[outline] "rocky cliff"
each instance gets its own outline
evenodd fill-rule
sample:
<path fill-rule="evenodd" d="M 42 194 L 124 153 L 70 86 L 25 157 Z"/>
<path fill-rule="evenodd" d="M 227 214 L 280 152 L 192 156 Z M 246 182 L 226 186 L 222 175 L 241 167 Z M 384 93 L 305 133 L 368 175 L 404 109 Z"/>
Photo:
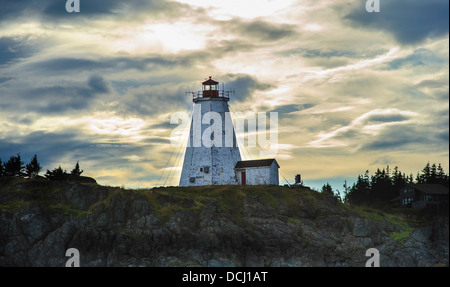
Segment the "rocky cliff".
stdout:
<path fill-rule="evenodd" d="M 0 178 L 0 266 L 64 266 L 68 259 L 65 255 L 66 249 L 73 248 L 79 249 L 81 266 L 366 266 L 366 249 L 373 248 L 379 249 L 381 266 L 448 266 L 448 217 L 438 222 L 429 222 L 413 217 L 407 218 L 403 215 L 393 215 L 370 209 L 344 205 L 332 197 L 304 188 L 272 187 L 242 187 L 230 186 L 186 188 L 161 188 L 145 190 L 127 190 L 122 188 L 101 186 L 89 181 L 50 181 L 43 179 Z"/>

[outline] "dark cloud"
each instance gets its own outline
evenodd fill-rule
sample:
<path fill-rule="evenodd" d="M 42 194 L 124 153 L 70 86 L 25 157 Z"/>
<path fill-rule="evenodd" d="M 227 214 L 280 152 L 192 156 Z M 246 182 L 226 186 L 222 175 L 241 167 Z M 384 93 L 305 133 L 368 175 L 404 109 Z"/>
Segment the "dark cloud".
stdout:
<path fill-rule="evenodd" d="M 225 86 L 225 90 L 235 90 L 235 95 L 229 99 L 234 102 L 239 101 L 243 101 L 250 97 L 256 90 L 265 90 L 270 89 L 275 87 L 270 84 L 260 82 L 252 76 L 244 74 L 227 74 L 219 79 L 222 84 L 223 82 Z"/>
<path fill-rule="evenodd" d="M 447 78 L 443 78 L 439 79 L 430 79 L 424 80 L 418 83 L 415 87 L 420 88 L 428 88 L 433 89 L 447 87 L 449 86 L 449 79 Z"/>
<path fill-rule="evenodd" d="M 251 38 L 256 39 L 267 42 L 276 41 L 285 38 L 293 36 L 299 34 L 296 30 L 296 26 L 288 24 L 277 24 L 263 21 L 259 20 L 248 21 L 236 18 L 230 20 L 224 21 L 215 21 L 224 31 L 237 34 L 244 38 Z"/>
<path fill-rule="evenodd" d="M 40 1 L 24 0 L 20 1 L 10 0 L 0 0 L 0 22 L 15 18 L 22 15 L 27 14 L 31 14 L 34 12 L 42 10 L 40 4 L 44 4 L 44 5 L 48 4 L 48 1 Z"/>
<path fill-rule="evenodd" d="M 292 113 L 308 109 L 313 107 L 317 105 L 315 104 L 290 104 L 292 105 L 287 105 L 279 106 L 276 108 L 270 111 L 271 112 L 277 112 L 278 114 L 279 119 L 293 117 L 297 116 L 296 115 Z"/>
<path fill-rule="evenodd" d="M 126 157 L 137 154 L 142 154 L 151 149 L 151 145 L 134 144 L 130 143 L 125 144 L 119 143 L 107 143 L 99 141 L 94 137 L 90 138 L 83 134 L 77 130 L 68 130 L 63 132 L 52 132 L 36 131 L 24 136 L 19 139 L 13 138 L 0 138 L 0 158 L 3 160 L 20 152 L 23 161 L 28 162 L 34 154 L 38 154 L 38 159 L 43 167 L 50 170 L 58 166 L 52 166 L 62 164 L 64 169 L 70 170 L 75 164 L 78 159 L 81 164 L 88 162 L 97 168 L 107 168 L 117 166 L 118 163 L 125 165 L 132 161 Z M 73 160 L 73 166 L 69 166 L 70 163 L 61 162 L 68 158 Z M 151 161 L 151 159 L 142 159 L 141 162 Z"/>
<path fill-rule="evenodd" d="M 189 90 L 187 84 L 177 84 L 166 84 L 151 86 L 142 86 L 138 88 L 130 89 L 125 95 L 121 96 L 117 99 L 118 102 L 117 109 L 120 113 L 138 115 L 146 117 L 147 116 L 153 116 L 162 113 L 172 111 L 177 111 L 181 110 L 190 112 L 192 103 L 192 97 L 185 92 Z"/>
<path fill-rule="evenodd" d="M 0 78 L 0 86 L 1 84 L 13 79 L 14 78 Z"/>
<path fill-rule="evenodd" d="M 403 58 L 393 60 L 387 64 L 389 68 L 395 70 L 403 67 L 416 66 L 424 66 L 437 65 L 435 64 L 441 65 L 444 60 L 431 51 L 425 48 L 421 48 L 416 50 L 411 54 Z"/>
<path fill-rule="evenodd" d="M 355 52 L 343 50 L 325 49 L 319 50 L 321 49 L 309 49 L 305 51 L 304 50 L 303 57 L 309 58 L 322 57 L 326 58 L 335 57 L 352 57 L 352 58 L 356 56 Z"/>
<path fill-rule="evenodd" d="M 1 100 L 7 105 L 1 109 L 4 110 L 13 108 L 17 111 L 23 111 L 28 113 L 33 112 L 48 114 L 54 114 L 63 113 L 75 110 L 82 110 L 88 108 L 98 95 L 110 92 L 109 84 L 101 76 L 91 76 L 86 83 L 82 84 L 59 85 L 33 88 L 19 88 L 15 90 L 5 90 Z"/>
<path fill-rule="evenodd" d="M 66 154 L 72 151 L 87 148 L 89 144 L 80 140 L 77 140 L 77 135 L 73 132 L 66 132 L 61 134 L 53 133 L 46 133 L 42 131 L 36 131 L 22 137 L 18 140 L 13 137 L 8 139 L 4 138 L 0 139 L 0 155 L 2 159 L 20 152 L 24 161 L 26 161 L 35 154 L 38 154 L 38 158 L 43 166 L 47 165 L 51 162 L 56 162 Z"/>
<path fill-rule="evenodd" d="M 110 89 L 107 82 L 101 77 L 99 76 L 91 76 L 88 81 L 88 85 L 91 89 L 93 93 L 107 93 L 111 90 Z"/>
<path fill-rule="evenodd" d="M 355 5 L 353 10 L 345 17 L 352 26 L 361 27 L 366 27 L 373 30 L 382 30 L 392 34 L 399 43 L 404 44 L 417 44 L 428 38 L 438 37 L 447 35 L 449 31 L 449 1 L 435 0 L 407 0 L 385 1 L 380 1 L 380 12 L 368 13 L 365 9 L 366 0 L 360 0 Z"/>
<path fill-rule="evenodd" d="M 204 64 L 220 57 L 224 57 L 237 51 L 231 42 L 227 41 L 223 41 L 214 46 L 210 46 L 207 50 L 199 50 L 183 52 L 176 54 L 152 54 L 137 57 L 132 55 L 113 57 L 81 58 L 58 57 L 34 62 L 27 65 L 27 71 L 31 70 L 36 73 L 55 74 L 79 72 L 85 71 L 102 70 L 114 72 L 120 71 L 133 70 L 144 72 L 154 72 L 160 70 L 168 70 L 174 68 L 199 67 L 201 64 L 204 70 Z M 244 47 L 251 50 L 251 45 L 237 42 L 238 47 Z"/>
<path fill-rule="evenodd" d="M 387 122 L 385 123 L 392 122 L 399 122 L 408 120 L 412 117 L 409 116 L 397 114 L 388 115 L 380 114 L 369 116 L 367 120 L 370 122 Z"/>
<path fill-rule="evenodd" d="M 9 64 L 14 61 L 31 56 L 33 51 L 32 47 L 25 44 L 26 38 L 22 38 L 2 37 L 0 40 L 0 66 L 2 65 Z M 1 84 L 1 78 L 0 81 Z"/>
<path fill-rule="evenodd" d="M 127 1 L 117 0 L 96 0 L 80 1 L 80 13 L 67 13 L 65 6 L 67 1 L 61 0 L 41 0 L 37 1 L 33 0 L 0 0 L 0 22 L 21 17 L 34 18 L 32 17 L 45 18 L 51 20 L 76 21 L 83 19 L 88 19 L 94 16 L 98 17 L 110 15 L 130 16 L 145 11 L 146 15 L 157 16 L 172 16 L 181 15 L 189 10 L 189 5 L 163 0 L 153 0 L 149 1 L 143 0 L 131 0 Z"/>
<path fill-rule="evenodd" d="M 176 66 L 186 65 L 197 59 L 198 55 L 170 56 L 172 55 L 162 56 L 134 57 L 101 58 L 96 60 L 79 58 L 57 58 L 49 60 L 44 60 L 33 64 L 30 68 L 44 70 L 50 72 L 58 73 L 66 71 L 68 72 L 89 70 L 112 69 L 117 69 L 126 70 L 130 69 L 141 70 L 146 70 L 154 68 L 163 67 L 168 68 Z"/>
<path fill-rule="evenodd" d="M 448 126 L 439 128 L 434 126 L 400 125 L 387 127 L 375 138 L 371 141 L 363 144 L 360 149 L 362 151 L 378 151 L 382 150 L 389 151 L 400 151 L 413 150 L 417 152 L 434 151 L 437 149 L 441 149 L 449 146 L 448 136 Z"/>

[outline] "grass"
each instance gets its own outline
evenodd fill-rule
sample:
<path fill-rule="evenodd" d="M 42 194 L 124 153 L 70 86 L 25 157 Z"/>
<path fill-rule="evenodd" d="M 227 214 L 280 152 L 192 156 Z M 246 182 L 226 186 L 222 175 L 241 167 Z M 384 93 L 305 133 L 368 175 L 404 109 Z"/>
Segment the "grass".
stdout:
<path fill-rule="evenodd" d="M 93 212 L 89 210 L 80 210 L 71 208 L 69 205 L 65 205 L 60 203 L 58 203 L 54 204 L 44 205 L 44 211 L 51 214 L 58 213 L 65 215 L 74 215 L 77 217 L 81 217 L 90 215 Z"/>
<path fill-rule="evenodd" d="M 30 205 L 30 202 L 29 201 L 19 200 L 13 200 L 11 201 L 10 201 L 3 203 L 0 204 L 0 212 L 5 213 L 13 213 L 20 210 L 25 208 Z"/>
<path fill-rule="evenodd" d="M 315 195 L 316 194 L 318 194 L 319 193 L 311 190 L 304 190 L 302 194 L 303 198 L 307 200 L 309 204 L 310 204 L 315 207 L 319 206 L 318 205 L 318 201 Z"/>
<path fill-rule="evenodd" d="M 393 214 L 391 213 L 384 212 L 374 208 L 362 206 L 348 205 L 348 209 L 358 213 L 361 217 L 372 221 L 387 222 L 392 223 L 400 229 L 400 232 L 394 232 L 389 236 L 400 243 L 405 239 L 409 238 L 410 233 L 415 229 L 411 225 L 424 223 L 421 221 L 402 216 L 398 211 Z"/>
<path fill-rule="evenodd" d="M 289 223 L 287 224 L 295 225 L 299 223 L 299 219 L 295 218 L 289 217 L 287 222 Z"/>

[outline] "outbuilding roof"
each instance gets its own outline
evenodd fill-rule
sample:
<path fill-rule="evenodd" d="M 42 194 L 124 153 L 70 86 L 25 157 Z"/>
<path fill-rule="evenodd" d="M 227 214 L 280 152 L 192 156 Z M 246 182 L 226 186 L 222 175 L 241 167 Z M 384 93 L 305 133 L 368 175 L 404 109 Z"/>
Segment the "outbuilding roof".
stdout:
<path fill-rule="evenodd" d="M 256 167 L 271 166 L 274 161 L 277 165 L 279 169 L 280 167 L 278 163 L 277 163 L 275 159 L 261 159 L 257 160 L 252 160 L 242 161 L 238 161 L 235 167 L 236 168 L 241 168 Z"/>

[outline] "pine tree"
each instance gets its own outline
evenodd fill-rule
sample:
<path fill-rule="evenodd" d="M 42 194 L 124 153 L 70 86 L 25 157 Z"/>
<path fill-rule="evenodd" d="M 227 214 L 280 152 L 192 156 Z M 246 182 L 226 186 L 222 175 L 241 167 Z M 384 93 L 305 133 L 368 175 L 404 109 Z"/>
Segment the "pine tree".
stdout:
<path fill-rule="evenodd" d="M 394 192 L 392 181 L 389 174 L 386 170 L 389 171 L 389 165 L 387 168 L 382 170 L 378 169 L 375 174 L 371 178 L 371 200 L 375 202 L 378 201 L 387 201 L 395 197 L 396 192 Z"/>
<path fill-rule="evenodd" d="M 439 162 L 437 169 L 437 183 L 448 187 L 449 185 L 449 175 L 447 174 L 445 174 L 444 170 Z"/>
<path fill-rule="evenodd" d="M 37 159 L 37 155 L 35 154 L 30 162 L 26 166 L 26 170 L 25 172 L 28 177 L 33 178 L 37 176 L 42 169 Z"/>
<path fill-rule="evenodd" d="M 19 152 L 16 156 L 11 156 L 9 160 L 4 165 L 3 164 L 4 168 L 3 174 L 6 176 L 23 176 L 24 174 L 23 170 L 24 170 L 23 162 L 21 161 L 21 157 Z"/>
<path fill-rule="evenodd" d="M 80 170 L 79 162 L 77 160 L 77 162 L 74 168 L 71 172 L 72 175 L 75 176 L 80 176 L 83 172 L 83 170 Z"/>
<path fill-rule="evenodd" d="M 345 197 L 344 201 L 347 203 L 360 205 L 361 204 L 366 204 L 370 202 L 371 200 L 371 192 L 370 183 L 369 172 L 367 169 L 364 175 L 365 176 L 359 175 L 357 181 L 357 182 L 353 184 L 353 185 L 349 190 L 349 191 L 345 193 Z"/>
<path fill-rule="evenodd" d="M 427 183 L 429 183 L 433 184 L 438 183 L 437 172 L 437 168 L 435 163 L 433 163 L 430 169 L 430 177 L 428 178 Z"/>
<path fill-rule="evenodd" d="M 410 184 L 414 183 L 413 175 L 412 172 L 409 176 L 407 183 L 412 183 Z"/>
<path fill-rule="evenodd" d="M 333 196 L 334 196 L 334 193 L 330 184 L 328 183 L 324 185 L 323 186 L 321 190 L 322 193 L 327 194 Z"/>
<path fill-rule="evenodd" d="M 422 170 L 422 174 L 418 174 L 417 179 L 417 181 L 419 184 L 423 184 L 430 183 L 428 182 L 431 177 L 431 169 L 429 161 L 424 168 Z"/>
<path fill-rule="evenodd" d="M 394 169 L 393 175 L 392 178 L 393 191 L 396 192 L 397 192 L 408 183 L 408 179 L 405 174 L 402 174 L 399 170 L 397 166 Z"/>

